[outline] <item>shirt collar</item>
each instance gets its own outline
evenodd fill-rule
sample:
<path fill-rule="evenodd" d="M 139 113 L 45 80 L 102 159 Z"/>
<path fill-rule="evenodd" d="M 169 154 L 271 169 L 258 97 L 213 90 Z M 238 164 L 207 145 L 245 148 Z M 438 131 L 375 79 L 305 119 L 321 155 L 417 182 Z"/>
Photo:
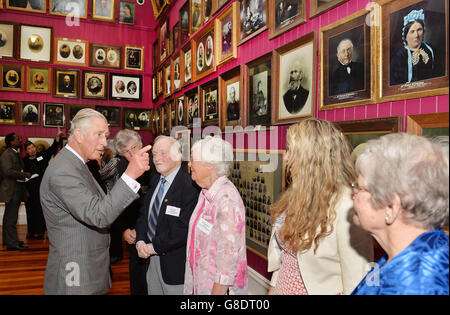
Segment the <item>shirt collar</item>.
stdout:
<path fill-rule="evenodd" d="M 181 165 L 179 166 L 167 176 L 165 178 L 162 174 L 161 177 L 164 177 L 167 182 L 169 185 L 170 186 L 174 180 L 179 171 L 181 167 Z"/>
<path fill-rule="evenodd" d="M 83 163 L 84 165 L 85 163 L 85 162 L 83 158 L 72 148 L 71 148 L 69 144 L 68 143 L 65 147 L 74 154 L 75 154 L 76 157 L 80 159 Z"/>
<path fill-rule="evenodd" d="M 213 200 L 216 193 L 222 189 L 222 185 L 229 179 L 225 176 L 222 176 L 218 178 L 209 189 L 202 189 L 202 193 L 205 198 L 210 202 Z"/>

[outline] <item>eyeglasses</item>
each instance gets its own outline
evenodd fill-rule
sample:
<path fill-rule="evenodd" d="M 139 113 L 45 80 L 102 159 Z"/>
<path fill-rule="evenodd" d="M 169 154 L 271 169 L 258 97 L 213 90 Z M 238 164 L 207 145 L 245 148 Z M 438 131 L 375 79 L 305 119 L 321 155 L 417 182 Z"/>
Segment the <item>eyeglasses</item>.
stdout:
<path fill-rule="evenodd" d="M 352 183 L 351 185 L 352 191 L 352 196 L 354 197 L 361 192 L 370 192 L 367 189 L 359 187 L 360 186 L 356 183 Z"/>
<path fill-rule="evenodd" d="M 122 151 L 122 154 L 127 154 L 133 152 L 137 151 L 135 150 L 138 149 L 138 144 L 136 144 L 134 145 L 129 149 L 125 150 Z"/>

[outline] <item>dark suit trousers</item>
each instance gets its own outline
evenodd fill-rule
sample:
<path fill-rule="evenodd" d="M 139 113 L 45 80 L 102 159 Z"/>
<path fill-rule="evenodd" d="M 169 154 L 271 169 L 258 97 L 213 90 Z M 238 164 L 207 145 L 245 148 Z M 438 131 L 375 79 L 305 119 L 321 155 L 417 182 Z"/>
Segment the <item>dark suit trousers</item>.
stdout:
<path fill-rule="evenodd" d="M 3 219 L 3 229 L 2 233 L 3 239 L 3 245 L 6 245 L 8 247 L 14 247 L 19 246 L 19 242 L 17 233 L 17 229 L 18 213 L 21 201 L 23 198 L 25 190 L 25 187 L 23 183 L 16 183 L 14 189 L 12 197 L 10 201 L 5 203 L 5 209 Z"/>
<path fill-rule="evenodd" d="M 148 264 L 148 259 L 143 259 L 138 256 L 135 244 L 129 245 L 131 244 L 126 243 L 126 247 L 129 253 L 129 267 L 130 287 L 131 295 L 148 295 L 147 286 L 146 276 Z"/>

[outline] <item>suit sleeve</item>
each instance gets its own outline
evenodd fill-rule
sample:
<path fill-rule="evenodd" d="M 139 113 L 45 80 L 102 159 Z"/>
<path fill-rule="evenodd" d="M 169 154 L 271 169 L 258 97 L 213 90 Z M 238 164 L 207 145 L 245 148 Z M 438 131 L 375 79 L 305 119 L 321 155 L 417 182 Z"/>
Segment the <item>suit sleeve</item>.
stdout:
<path fill-rule="evenodd" d="M 0 162 L 1 170 L 1 172 L 5 178 L 9 178 L 15 180 L 23 180 L 25 179 L 25 175 L 22 171 L 14 170 L 13 167 L 14 163 L 13 158 L 13 156 L 12 156 L 6 152 L 2 155 Z"/>

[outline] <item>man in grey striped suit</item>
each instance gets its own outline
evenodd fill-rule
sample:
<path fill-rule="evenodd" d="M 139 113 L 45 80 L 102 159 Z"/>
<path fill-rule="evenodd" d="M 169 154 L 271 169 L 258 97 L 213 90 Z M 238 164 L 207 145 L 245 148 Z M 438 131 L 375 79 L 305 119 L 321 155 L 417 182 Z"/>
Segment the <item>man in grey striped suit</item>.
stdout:
<path fill-rule="evenodd" d="M 72 121 L 68 145 L 55 157 L 45 172 L 40 189 L 41 202 L 48 230 L 50 245 L 44 284 L 44 294 L 105 294 L 108 290 L 111 283 L 109 271 L 109 245 L 110 241 L 108 228 L 126 207 L 139 196 L 137 192 L 141 186 L 134 180 L 149 169 L 149 157 L 147 152 L 152 146 L 143 147 L 133 158 L 130 162 L 127 169 L 108 194 L 104 193 L 93 177 L 85 163 L 89 160 L 100 158 L 106 145 L 109 132 L 107 121 L 103 115 L 93 109 L 83 109 L 76 114 Z"/>

